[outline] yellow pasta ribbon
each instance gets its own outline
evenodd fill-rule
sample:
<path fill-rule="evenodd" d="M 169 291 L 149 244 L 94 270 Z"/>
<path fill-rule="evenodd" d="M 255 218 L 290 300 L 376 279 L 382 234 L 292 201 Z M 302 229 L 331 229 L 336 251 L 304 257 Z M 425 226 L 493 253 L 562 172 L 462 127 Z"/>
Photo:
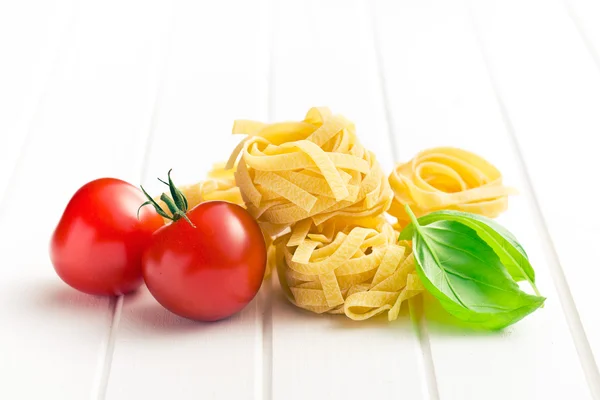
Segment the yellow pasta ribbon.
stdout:
<path fill-rule="evenodd" d="M 344 314 L 354 320 L 363 320 L 385 312 L 390 322 L 398 317 L 401 304 L 406 300 L 421 293 L 424 289 L 417 276 L 411 248 L 408 242 L 397 243 L 398 234 L 383 218 L 377 217 L 371 221 L 372 228 L 367 228 L 333 218 L 318 226 L 311 222 L 307 230 L 307 219 L 297 224 L 287 233 L 276 240 L 276 261 L 280 283 L 289 300 L 297 306 L 318 313 Z"/>
<path fill-rule="evenodd" d="M 397 165 L 389 177 L 389 182 L 394 194 L 394 199 L 388 212 L 398 219 L 398 225 L 402 227 L 407 225 L 410 221 L 403 205 L 408 204 L 417 217 L 424 215 L 437 210 L 456 210 L 478 214 L 493 218 L 505 211 L 508 205 L 508 196 L 515 193 L 514 189 L 503 186 L 502 176 L 496 167 L 476 154 L 460 149 L 448 147 L 440 147 L 426 150 L 419 153 L 409 162 Z"/>
<path fill-rule="evenodd" d="M 219 200 L 226 201 L 237 204 L 243 207 L 245 206 L 240 192 L 235 182 L 234 173 L 234 169 L 225 169 L 225 163 L 216 163 L 207 175 L 207 179 L 194 184 L 178 186 L 178 188 L 185 196 L 188 202 L 189 210 L 204 201 Z M 158 203 L 164 206 L 163 208 L 168 211 L 168 207 L 162 201 Z"/>
<path fill-rule="evenodd" d="M 247 135 L 236 148 L 230 158 L 227 167 L 232 168 L 237 163 L 235 180 L 248 210 L 270 234 L 276 235 L 299 221 L 309 219 L 318 226 L 333 217 L 356 218 L 367 218 L 384 213 L 391 204 L 392 192 L 388 182 L 374 154 L 362 147 L 357 138 L 354 125 L 342 116 L 334 115 L 326 108 L 311 108 L 303 121 L 268 124 L 253 121 L 239 120 L 234 123 L 233 132 Z"/>

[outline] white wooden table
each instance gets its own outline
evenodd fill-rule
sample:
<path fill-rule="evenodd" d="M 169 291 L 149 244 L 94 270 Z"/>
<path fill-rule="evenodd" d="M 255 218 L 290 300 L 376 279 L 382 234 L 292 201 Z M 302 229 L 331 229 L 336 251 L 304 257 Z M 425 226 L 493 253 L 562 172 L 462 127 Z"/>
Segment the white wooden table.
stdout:
<path fill-rule="evenodd" d="M 596 0 L 428 0 L 326 1 L 62 0 L 0 1 L 0 399 L 249 399 L 260 400 L 331 399 L 600 399 L 600 314 L 598 307 L 600 220 L 600 156 L 600 2 Z M 523 242 L 536 269 L 540 291 L 548 298 L 545 307 L 503 332 L 486 334 L 453 329 L 424 315 L 417 301 L 393 324 L 380 320 L 357 323 L 338 317 L 312 315 L 293 308 L 280 295 L 275 282 L 267 282 L 258 297 L 238 315 L 219 323 L 201 324 L 185 321 L 161 309 L 144 288 L 139 294 L 113 300 L 82 295 L 64 285 L 55 274 L 48 257 L 48 239 L 69 197 L 85 181 L 110 175 L 159 190 L 154 181 L 172 167 L 180 183 L 200 180 L 213 162 L 225 160 L 237 139 L 230 136 L 231 122 L 238 117 L 263 120 L 301 119 L 310 106 L 326 105 L 356 122 L 361 140 L 376 153 L 386 170 L 429 146 L 452 145 L 475 151 L 499 166 L 508 184 L 521 190 L 500 220 Z"/>

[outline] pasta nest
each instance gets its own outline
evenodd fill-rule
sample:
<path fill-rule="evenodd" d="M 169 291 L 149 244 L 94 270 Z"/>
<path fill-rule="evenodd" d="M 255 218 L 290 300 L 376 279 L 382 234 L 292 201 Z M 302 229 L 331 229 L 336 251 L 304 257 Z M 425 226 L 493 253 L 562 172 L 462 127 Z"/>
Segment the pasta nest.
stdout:
<path fill-rule="evenodd" d="M 426 150 L 419 153 L 409 162 L 397 165 L 389 177 L 389 182 L 394 194 L 392 204 L 388 212 L 398 219 L 398 224 L 401 228 L 411 222 L 404 207 L 407 203 L 417 217 L 439 210 L 455 210 L 473 213 L 493 218 L 507 209 L 508 203 L 508 196 L 515 193 L 514 189 L 504 186 L 502 182 L 502 176 L 498 169 L 478 155 L 464 150 L 448 147 L 440 147 Z"/>
<path fill-rule="evenodd" d="M 269 234 L 276 235 L 299 221 L 310 219 L 315 225 L 319 225 L 334 217 L 362 219 L 381 214 L 387 210 L 391 204 L 392 192 L 385 176 L 374 154 L 363 147 L 358 141 L 354 125 L 342 116 L 334 115 L 326 108 L 311 108 L 303 121 L 266 124 L 254 121 L 236 120 L 232 133 L 242 133 L 247 135 L 232 153 L 228 167 L 239 161 L 235 174 L 235 179 L 249 212 Z"/>
<path fill-rule="evenodd" d="M 356 226 L 333 218 L 319 226 L 307 219 L 295 225 L 289 233 L 276 239 L 276 262 L 280 284 L 289 300 L 297 306 L 318 313 L 344 314 L 354 320 L 364 320 L 386 311 L 389 321 L 397 319 L 401 305 L 405 300 L 422 292 L 424 288 L 416 273 L 410 242 L 397 242 L 398 234 L 383 217 L 379 216 L 370 221 L 373 227 Z"/>
<path fill-rule="evenodd" d="M 186 197 L 190 209 L 201 203 L 206 201 L 217 200 L 227 201 L 245 207 L 240 191 L 236 184 L 233 169 L 225 169 L 225 163 L 216 163 L 207 175 L 207 179 L 193 184 L 178 186 L 178 188 Z M 168 211 L 165 204 L 165 209 Z"/>

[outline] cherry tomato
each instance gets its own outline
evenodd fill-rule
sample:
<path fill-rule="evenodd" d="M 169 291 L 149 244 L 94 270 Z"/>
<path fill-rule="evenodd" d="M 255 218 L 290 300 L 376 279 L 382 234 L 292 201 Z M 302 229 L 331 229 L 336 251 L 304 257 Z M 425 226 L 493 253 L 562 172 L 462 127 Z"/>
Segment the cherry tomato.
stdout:
<path fill-rule="evenodd" d="M 138 219 L 137 214 L 138 208 L 146 199 L 142 191 L 129 183 L 113 178 L 102 178 L 90 182 L 81 187 L 73 196 L 66 207 L 51 239 L 50 248 L 50 256 L 56 272 L 65 283 L 82 292 L 98 295 L 118 295 L 130 292 L 138 288 L 142 282 L 141 257 L 154 231 L 164 225 L 164 221 L 152 208 L 142 208 Z"/>
<path fill-rule="evenodd" d="M 266 261 L 266 247 L 261 230 L 256 222 L 245 209 L 235 204 L 222 201 L 212 201 L 199 204 L 184 215 L 190 220 L 181 218 L 161 228 L 154 233 L 150 244 L 143 257 L 143 271 L 144 279 L 149 290 L 159 303 L 172 312 L 186 318 L 204 321 L 214 321 L 228 317 L 244 308 L 255 296 L 260 288 L 265 273 Z"/>

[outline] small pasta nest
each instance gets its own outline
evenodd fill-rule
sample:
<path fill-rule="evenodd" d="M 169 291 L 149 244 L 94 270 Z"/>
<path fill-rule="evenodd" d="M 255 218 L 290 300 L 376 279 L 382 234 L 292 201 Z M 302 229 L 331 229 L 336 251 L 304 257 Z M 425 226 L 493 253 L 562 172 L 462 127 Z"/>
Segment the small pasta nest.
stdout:
<path fill-rule="evenodd" d="M 216 163 L 207 175 L 207 179 L 193 184 L 178 186 L 178 189 L 186 196 L 188 203 L 190 209 L 201 203 L 206 201 L 217 200 L 227 201 L 245 207 L 240 191 L 236 184 L 233 169 L 225 169 L 225 163 Z M 164 203 L 158 199 L 159 203 L 165 207 L 163 207 L 168 213 L 168 209 Z"/>
<path fill-rule="evenodd" d="M 394 194 L 394 196 L 389 213 L 398 219 L 398 227 L 407 226 L 410 220 L 404 207 L 407 203 L 417 217 L 442 209 L 468 212 L 494 218 L 507 209 L 509 195 L 513 194 L 514 190 L 503 185 L 502 176 L 498 169 L 478 155 L 464 150 L 447 147 L 427 149 L 419 153 L 409 162 L 397 165 L 389 177 L 389 182 Z"/>
<path fill-rule="evenodd" d="M 309 219 L 297 223 L 290 232 L 276 239 L 276 262 L 280 284 L 288 299 L 298 307 L 317 313 L 343 314 L 354 320 L 364 320 L 387 311 L 389 321 L 397 319 L 401 305 L 405 300 L 422 292 L 423 287 L 416 273 L 410 242 L 397 242 L 398 234 L 381 215 L 372 219 L 367 227 L 350 223 L 346 220 L 333 218 L 320 225 L 316 225 Z"/>
<path fill-rule="evenodd" d="M 342 116 L 334 115 L 326 108 L 311 108 L 303 121 L 268 124 L 253 121 L 237 120 L 232 131 L 248 135 L 238 146 L 231 156 L 228 166 L 232 166 L 239 158 L 235 179 L 250 214 L 258 220 L 263 228 L 272 235 L 276 235 L 299 221 L 310 219 L 315 225 L 319 225 L 334 217 L 363 219 L 384 213 L 391 205 L 392 191 L 374 154 L 363 147 L 357 139 L 354 125 Z"/>

